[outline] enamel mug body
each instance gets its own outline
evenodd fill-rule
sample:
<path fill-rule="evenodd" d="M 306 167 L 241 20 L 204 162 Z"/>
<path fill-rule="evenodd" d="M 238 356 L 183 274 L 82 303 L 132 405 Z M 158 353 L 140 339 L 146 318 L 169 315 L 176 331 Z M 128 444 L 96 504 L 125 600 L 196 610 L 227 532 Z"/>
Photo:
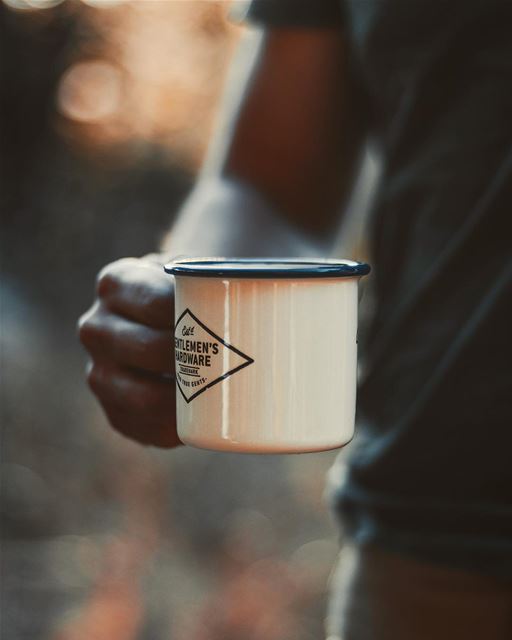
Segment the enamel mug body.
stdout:
<path fill-rule="evenodd" d="M 258 453 L 285 453 L 318 451 L 339 448 L 353 437 L 356 393 L 358 279 L 370 271 L 368 265 L 349 261 L 191 259 L 175 261 L 166 266 L 166 271 L 175 277 L 175 323 L 174 342 L 178 435 L 184 443 L 197 447 L 218 450 Z"/>

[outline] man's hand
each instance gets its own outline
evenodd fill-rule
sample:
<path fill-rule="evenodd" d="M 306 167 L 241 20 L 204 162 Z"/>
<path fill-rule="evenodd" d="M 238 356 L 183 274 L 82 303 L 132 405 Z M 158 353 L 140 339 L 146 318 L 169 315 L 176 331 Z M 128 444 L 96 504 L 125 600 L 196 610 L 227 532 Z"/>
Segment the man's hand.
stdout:
<path fill-rule="evenodd" d="M 124 435 L 141 443 L 165 447 L 174 447 L 180 444 L 176 431 L 176 416 L 172 332 L 174 317 L 174 290 L 172 278 L 165 274 L 157 256 L 149 256 L 142 259 L 127 258 L 106 266 L 98 275 L 96 299 L 92 307 L 79 319 L 79 336 L 91 358 L 88 367 L 88 382 L 101 404 L 112 426 Z"/>

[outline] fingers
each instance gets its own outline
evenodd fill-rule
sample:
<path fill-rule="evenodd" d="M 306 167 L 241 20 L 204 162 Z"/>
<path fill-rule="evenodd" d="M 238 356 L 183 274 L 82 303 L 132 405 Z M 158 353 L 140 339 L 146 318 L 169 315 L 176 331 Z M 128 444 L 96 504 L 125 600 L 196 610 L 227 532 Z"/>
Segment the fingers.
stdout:
<path fill-rule="evenodd" d="M 139 442 L 164 447 L 173 447 L 180 444 L 176 431 L 175 381 L 171 378 L 173 371 L 173 343 L 172 339 L 174 286 L 172 278 L 165 274 L 162 267 L 151 260 L 123 259 L 105 267 L 98 277 L 97 299 L 92 307 L 79 321 L 79 337 L 92 358 L 88 374 L 89 385 L 99 400 L 111 425 L 121 433 Z"/>
<path fill-rule="evenodd" d="M 122 434 L 143 444 L 169 448 L 181 444 L 176 432 L 176 424 L 175 420 L 176 406 L 175 386 L 173 381 L 160 378 L 152 378 L 125 368 L 114 366 L 109 363 L 96 362 L 89 364 L 87 378 L 90 386 L 100 402 L 112 426 Z"/>
<path fill-rule="evenodd" d="M 123 365 L 156 373 L 167 374 L 172 373 L 172 338 L 171 329 L 173 325 L 173 280 L 164 273 L 161 267 L 150 262 L 128 258 L 113 263 L 104 268 L 98 278 L 98 298 L 96 304 L 79 320 L 79 333 L 81 341 L 94 359 L 99 358 Z"/>
<path fill-rule="evenodd" d="M 174 311 L 173 307 L 174 291 L 173 279 L 163 271 L 162 267 L 154 262 L 128 258 L 113 263 L 104 268 L 99 274 L 97 282 L 97 295 L 110 310 L 132 320 L 155 328 L 166 329 L 173 327 Z"/>
<path fill-rule="evenodd" d="M 159 374 L 170 374 L 174 373 L 172 333 L 170 328 L 166 331 L 135 323 L 120 316 L 111 313 L 105 309 L 102 303 L 97 303 L 79 319 L 79 332 L 80 340 L 94 359 L 105 360 L 129 367 Z"/>

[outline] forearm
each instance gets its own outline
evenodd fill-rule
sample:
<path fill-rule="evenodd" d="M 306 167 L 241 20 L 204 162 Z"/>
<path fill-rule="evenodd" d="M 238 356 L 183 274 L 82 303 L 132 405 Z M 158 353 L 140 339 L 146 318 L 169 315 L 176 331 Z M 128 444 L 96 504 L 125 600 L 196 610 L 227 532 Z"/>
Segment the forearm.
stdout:
<path fill-rule="evenodd" d="M 287 223 L 285 219 L 261 193 L 249 184 L 239 180 L 213 176 L 204 177 L 199 180 L 191 195 L 182 208 L 176 222 L 162 243 L 162 251 L 169 255 L 250 257 L 305 256 L 321 255 L 328 250 L 324 243 L 316 242 L 293 226 Z"/>
<path fill-rule="evenodd" d="M 245 256 L 316 255 L 328 253 L 333 227 L 337 224 L 339 208 L 357 156 L 358 130 L 351 115 L 342 89 L 343 43 L 336 32 L 280 32 L 264 36 L 253 35 L 246 38 L 234 64 L 216 132 L 205 166 L 191 195 L 181 210 L 176 222 L 162 247 L 168 254 Z"/>
<path fill-rule="evenodd" d="M 310 255 L 320 253 L 322 249 L 313 245 L 293 224 L 289 224 L 273 203 L 264 196 L 258 184 L 258 172 L 241 179 L 237 174 L 236 162 L 231 159 L 233 142 L 248 88 L 258 70 L 260 53 L 263 46 L 263 32 L 253 31 L 244 35 L 231 69 L 216 128 L 204 165 L 192 192 L 182 207 L 171 230 L 164 239 L 162 246 L 163 251 L 171 256 L 183 254 L 191 256 L 207 255 L 248 257 L 253 256 L 269 257 L 283 255 Z"/>

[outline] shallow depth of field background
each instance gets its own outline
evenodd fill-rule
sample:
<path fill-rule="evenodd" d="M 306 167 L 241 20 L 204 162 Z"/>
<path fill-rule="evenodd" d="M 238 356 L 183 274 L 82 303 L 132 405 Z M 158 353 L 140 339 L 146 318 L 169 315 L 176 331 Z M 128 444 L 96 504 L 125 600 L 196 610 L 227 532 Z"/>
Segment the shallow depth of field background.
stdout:
<path fill-rule="evenodd" d="M 2 257 L 2 534 L 3 538 L 2 639 L 13 640 L 317 640 L 322 637 L 327 578 L 337 553 L 337 538 L 323 499 L 325 474 L 335 457 L 333 453 L 270 457 L 223 454 L 190 449 L 163 452 L 133 444 L 110 430 L 86 387 L 83 372 L 86 359 L 75 336 L 75 321 L 91 302 L 96 271 L 112 259 L 153 251 L 192 183 L 213 126 L 215 105 L 241 28 L 226 20 L 227 2 L 166 1 L 110 2 L 67 0 L 0 0 L 1 129 Z"/>

